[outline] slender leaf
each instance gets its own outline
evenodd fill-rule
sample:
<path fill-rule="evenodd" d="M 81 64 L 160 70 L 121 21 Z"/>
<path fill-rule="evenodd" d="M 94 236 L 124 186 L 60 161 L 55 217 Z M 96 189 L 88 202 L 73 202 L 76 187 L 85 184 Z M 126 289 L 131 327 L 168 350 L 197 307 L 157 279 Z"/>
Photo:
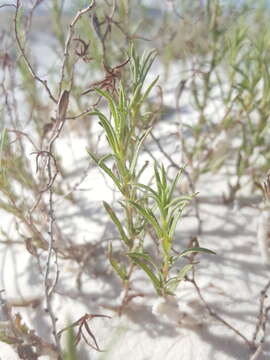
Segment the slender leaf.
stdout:
<path fill-rule="evenodd" d="M 151 128 L 148 128 L 141 137 L 137 144 L 136 145 L 130 168 L 130 173 L 133 174 L 134 174 L 140 149 L 144 141 L 150 132 L 151 130 Z"/>
<path fill-rule="evenodd" d="M 113 181 L 120 191 L 122 194 L 122 187 L 120 182 L 117 178 L 113 173 L 109 167 L 107 167 L 103 161 L 97 159 L 97 158 L 92 152 L 88 151 L 88 153 L 90 156 L 100 168 L 102 168 Z"/>
<path fill-rule="evenodd" d="M 178 255 L 177 256 L 177 257 L 181 257 L 189 255 L 189 254 L 197 252 L 197 253 L 201 252 L 199 253 L 204 253 L 216 255 L 217 254 L 213 251 L 206 248 L 198 247 L 195 247 L 187 249 L 186 250 L 182 252 Z"/>
<path fill-rule="evenodd" d="M 152 282 L 158 294 L 161 294 L 160 287 L 161 289 L 161 284 L 159 279 L 158 278 L 154 273 L 149 266 L 148 266 L 135 255 L 131 253 L 129 254 L 127 254 L 131 257 L 135 264 L 137 264 L 148 276 Z"/>
<path fill-rule="evenodd" d="M 172 293 L 174 293 L 176 290 L 180 282 L 184 279 L 188 272 L 192 269 L 193 265 L 191 264 L 186 264 L 178 273 L 176 277 L 170 278 L 166 284 L 166 290 Z"/>
<path fill-rule="evenodd" d="M 91 115 L 96 115 L 99 117 L 100 123 L 104 129 L 106 133 L 107 137 L 107 139 L 115 154 L 119 155 L 119 150 L 120 148 L 118 139 L 116 134 L 111 124 L 108 120 L 100 111 L 96 110 L 96 111 L 91 113 Z"/>
<path fill-rule="evenodd" d="M 172 215 L 173 220 L 170 219 L 170 225 L 171 223 L 169 230 L 169 235 L 170 239 L 172 239 L 174 235 L 177 224 L 180 218 L 181 218 L 182 212 L 180 209 L 176 214 Z"/>
<path fill-rule="evenodd" d="M 133 207 L 135 207 L 144 218 L 151 224 L 152 224 L 157 233 L 158 237 L 161 237 L 162 233 L 162 231 L 158 222 L 155 216 L 151 210 L 149 209 L 145 209 L 140 205 L 137 203 L 133 201 L 129 200 L 129 201 Z"/>
<path fill-rule="evenodd" d="M 124 264 L 120 265 L 112 256 L 112 247 L 111 243 L 109 243 L 108 252 L 109 262 L 110 260 L 111 265 L 115 271 L 121 279 L 122 281 L 126 281 L 127 279 L 127 274 L 126 267 Z"/>
<path fill-rule="evenodd" d="M 158 81 L 159 80 L 159 76 L 157 76 L 148 87 L 144 93 L 144 94 L 141 99 L 140 102 L 143 103 L 148 96 L 151 91 Z"/>
<path fill-rule="evenodd" d="M 109 92 L 102 90 L 98 88 L 95 88 L 95 91 L 100 95 L 104 97 L 108 102 L 110 109 L 111 112 L 114 120 L 115 122 L 115 126 L 117 130 L 119 127 L 119 118 L 117 112 L 117 108 L 115 103 L 112 97 L 109 93 Z"/>
<path fill-rule="evenodd" d="M 130 246 L 130 241 L 125 232 L 122 226 L 120 221 L 117 216 L 113 210 L 107 202 L 103 201 L 103 204 L 107 212 L 111 218 L 111 219 L 117 227 L 118 230 L 120 234 L 122 239 L 127 246 Z"/>

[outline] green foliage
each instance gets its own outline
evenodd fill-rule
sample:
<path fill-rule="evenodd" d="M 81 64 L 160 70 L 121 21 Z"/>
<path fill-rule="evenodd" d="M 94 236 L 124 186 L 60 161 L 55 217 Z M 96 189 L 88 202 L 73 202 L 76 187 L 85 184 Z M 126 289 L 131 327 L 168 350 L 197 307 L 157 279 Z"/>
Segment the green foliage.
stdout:
<path fill-rule="evenodd" d="M 187 273 L 193 266 L 193 264 L 186 265 L 179 270 L 176 276 L 171 275 L 172 269 L 176 264 L 177 260 L 194 252 L 198 253 L 203 252 L 213 254 L 215 253 L 210 250 L 198 247 L 188 249 L 176 256 L 172 255 L 172 246 L 174 242 L 176 226 L 181 217 L 184 208 L 188 202 L 192 200 L 192 196 L 186 196 L 174 197 L 174 192 L 181 174 L 181 170 L 177 173 L 171 184 L 168 183 L 164 166 L 159 169 L 155 162 L 154 169 L 155 174 L 156 190 L 143 184 L 136 185 L 144 192 L 144 198 L 148 198 L 152 200 L 153 204 L 151 208 L 147 206 L 143 206 L 133 201 L 129 201 L 132 205 L 144 219 L 148 224 L 152 226 L 156 234 L 158 241 L 161 245 L 162 251 L 162 259 L 158 265 L 142 248 L 140 252 L 130 252 L 128 254 L 132 259 L 148 276 L 152 282 L 158 294 L 163 296 L 167 294 L 173 295 L 178 285 L 184 278 Z"/>
<path fill-rule="evenodd" d="M 77 351 L 75 341 L 75 337 L 74 330 L 72 326 L 71 326 L 67 328 L 66 335 L 66 349 L 64 355 L 64 360 L 76 360 L 78 359 L 77 355 Z"/>
<path fill-rule="evenodd" d="M 140 183 L 137 168 L 137 163 L 141 148 L 151 129 L 147 129 L 141 136 L 136 135 L 138 129 L 135 121 L 146 98 L 158 80 L 158 76 L 143 92 L 143 87 L 146 77 L 155 58 L 155 51 L 144 53 L 142 57 L 137 56 L 133 46 L 130 51 L 130 59 L 132 79 L 131 94 L 126 91 L 121 82 L 117 91 L 117 95 L 113 97 L 108 91 L 96 89 L 97 94 L 106 99 L 110 112 L 110 118 L 97 109 L 91 114 L 98 117 L 99 123 L 104 130 L 109 147 L 111 152 L 99 159 L 93 153 L 89 153 L 94 162 L 109 176 L 120 192 L 123 198 L 120 203 L 125 211 L 125 228 L 114 210 L 107 202 L 103 203 L 108 214 L 117 228 L 123 243 L 129 248 L 128 258 L 145 272 L 154 286 L 158 295 L 172 294 L 178 284 L 185 276 L 188 271 L 192 268 L 193 264 L 186 265 L 178 271 L 176 276 L 170 275 L 172 268 L 180 257 L 172 256 L 172 248 L 177 224 L 187 203 L 191 201 L 194 196 L 181 196 L 175 197 L 175 192 L 182 170 L 177 173 L 171 183 L 168 182 L 164 165 L 159 166 L 155 162 L 154 167 L 155 189 L 148 185 Z M 144 241 L 148 224 L 153 228 L 162 250 L 161 264 L 156 264 L 154 259 L 144 251 Z M 127 283 L 130 279 L 125 263 L 119 263 L 113 256 L 111 243 L 109 249 L 109 259 L 112 266 L 123 282 Z M 212 252 L 204 248 L 187 249 L 185 255 L 191 252 Z M 113 168 L 106 164 L 107 160 L 113 162 Z M 140 238 L 139 246 L 134 240 Z"/>

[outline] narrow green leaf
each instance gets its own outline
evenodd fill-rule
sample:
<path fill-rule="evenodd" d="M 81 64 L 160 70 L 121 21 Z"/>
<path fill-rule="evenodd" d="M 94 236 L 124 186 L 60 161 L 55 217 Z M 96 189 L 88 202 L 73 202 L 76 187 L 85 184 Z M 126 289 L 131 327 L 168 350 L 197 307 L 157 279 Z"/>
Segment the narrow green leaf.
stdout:
<path fill-rule="evenodd" d="M 108 248 L 108 255 L 110 263 L 113 268 L 117 274 L 121 279 L 122 281 L 126 281 L 127 279 L 127 273 L 125 264 L 120 265 L 112 256 L 112 245 L 113 244 L 109 243 Z"/>
<path fill-rule="evenodd" d="M 215 255 L 217 254 L 213 251 L 206 248 L 198 247 L 195 247 L 187 249 L 186 250 L 180 253 L 177 257 L 182 257 L 190 254 L 191 253 L 198 252 L 202 253 L 206 253 Z"/>
<path fill-rule="evenodd" d="M 144 94 L 141 99 L 140 102 L 143 103 L 148 96 L 151 91 L 158 81 L 159 80 L 159 76 L 158 75 L 148 87 L 144 93 Z"/>
<path fill-rule="evenodd" d="M 182 212 L 180 209 L 176 214 L 172 215 L 171 216 L 170 220 L 169 221 L 170 225 L 169 232 L 169 238 L 172 239 L 173 239 L 173 238 L 177 224 L 180 218 L 181 218 Z"/>
<path fill-rule="evenodd" d="M 161 173 L 162 187 L 165 189 L 167 189 L 167 182 L 166 173 L 163 163 L 161 166 Z"/>
<path fill-rule="evenodd" d="M 66 335 L 66 350 L 64 356 L 64 360 L 76 360 L 77 358 L 76 339 L 74 332 L 74 330 L 72 326 L 70 326 L 67 328 Z"/>
<path fill-rule="evenodd" d="M 116 260 L 111 257 L 109 259 L 112 266 L 115 271 L 120 278 L 123 282 L 127 281 L 127 275 L 125 266 L 123 263 L 120 267 Z"/>
<path fill-rule="evenodd" d="M 147 53 L 145 51 L 143 55 L 142 54 L 142 59 L 141 61 L 142 65 L 140 73 L 140 81 L 143 83 L 146 77 L 146 76 L 150 69 L 157 55 L 157 52 L 155 48 Z"/>
<path fill-rule="evenodd" d="M 90 156 L 94 161 L 103 171 L 107 173 L 107 174 L 112 180 L 118 188 L 122 194 L 122 188 L 121 184 L 117 178 L 113 173 L 109 167 L 102 161 L 98 159 L 97 158 L 92 152 L 88 151 L 88 153 Z"/>
<path fill-rule="evenodd" d="M 180 169 L 177 173 L 174 179 L 172 184 L 171 185 L 170 190 L 168 196 L 169 202 L 172 199 L 173 193 L 175 190 L 176 186 L 183 171 L 183 169 Z"/>
<path fill-rule="evenodd" d="M 144 252 L 145 253 L 137 252 L 130 252 L 126 255 L 128 255 L 132 257 L 134 257 L 145 260 L 145 261 L 149 262 L 149 265 L 150 263 L 159 275 L 159 270 L 157 266 L 152 259 L 149 254 L 148 254 Z"/>
<path fill-rule="evenodd" d="M 141 137 L 137 144 L 136 145 L 130 168 L 130 173 L 133 174 L 134 174 L 137 162 L 139 152 L 142 145 L 144 141 L 150 132 L 151 130 L 151 128 L 148 128 Z"/>
<path fill-rule="evenodd" d="M 153 226 L 159 238 L 160 237 L 162 236 L 162 231 L 158 222 L 155 216 L 151 210 L 149 209 L 145 209 L 140 205 L 137 203 L 133 201 L 129 200 L 129 203 L 138 210 L 141 215 Z"/>
<path fill-rule="evenodd" d="M 155 162 L 154 167 L 155 176 L 156 184 L 158 191 L 159 194 L 161 194 L 163 189 L 162 186 L 162 184 L 158 168 L 158 166 L 157 162 Z"/>
<path fill-rule="evenodd" d="M 159 295 L 161 294 L 160 287 L 161 289 L 161 284 L 159 279 L 158 278 L 154 273 L 149 266 L 148 266 L 142 261 L 134 254 L 130 253 L 131 254 L 128 254 L 134 262 L 136 264 L 146 273 L 152 282 L 154 286 L 154 287 Z"/>
<path fill-rule="evenodd" d="M 107 91 L 99 89 L 100 88 L 95 88 L 95 91 L 100 95 L 104 97 L 108 102 L 113 119 L 114 119 L 115 125 L 116 128 L 119 129 L 119 118 L 117 112 L 117 108 L 115 103 L 111 95 Z"/>
<path fill-rule="evenodd" d="M 178 272 L 177 276 L 174 277 L 168 280 L 168 281 L 166 284 L 166 293 L 168 291 L 173 293 L 175 292 L 180 282 L 184 279 L 188 272 L 192 269 L 193 265 L 191 264 L 187 264 Z"/>
<path fill-rule="evenodd" d="M 126 109 L 126 99 L 125 92 L 122 81 L 120 81 L 119 88 L 119 103 L 118 105 L 120 114 L 121 113 L 125 113 Z"/>
<path fill-rule="evenodd" d="M 175 198 L 171 201 L 171 202 L 167 204 L 165 208 L 170 208 L 175 206 L 182 205 L 189 203 L 194 197 L 195 196 L 180 196 Z"/>
<path fill-rule="evenodd" d="M 111 218 L 111 219 L 117 227 L 118 230 L 120 234 L 122 239 L 127 246 L 130 246 L 130 242 L 122 226 L 120 221 L 117 216 L 113 210 L 107 202 L 103 201 L 103 204 L 107 212 Z"/>
<path fill-rule="evenodd" d="M 158 198 L 158 193 L 156 192 L 150 187 L 146 185 L 140 183 L 135 185 L 135 186 L 139 188 L 143 189 L 147 192 L 148 192 L 152 193 L 153 197 L 154 198 Z"/>
<path fill-rule="evenodd" d="M 142 88 L 142 84 L 140 82 L 136 87 L 133 93 L 133 95 L 130 101 L 129 108 L 129 109 L 133 109 L 133 108 L 136 104 L 140 103 L 139 96 Z"/>
<path fill-rule="evenodd" d="M 96 110 L 96 111 L 91 113 L 91 115 L 97 115 L 99 118 L 101 126 L 103 127 L 106 133 L 108 142 L 116 155 L 120 154 L 119 153 L 119 148 L 120 148 L 118 139 L 116 134 L 111 124 L 108 120 L 100 111 Z"/>

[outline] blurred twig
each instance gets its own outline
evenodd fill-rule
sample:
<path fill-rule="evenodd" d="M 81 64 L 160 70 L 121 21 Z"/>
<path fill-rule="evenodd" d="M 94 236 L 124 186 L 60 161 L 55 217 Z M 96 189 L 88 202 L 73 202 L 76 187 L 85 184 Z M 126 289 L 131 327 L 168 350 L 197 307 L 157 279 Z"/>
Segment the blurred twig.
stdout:
<path fill-rule="evenodd" d="M 20 39 L 18 25 L 18 19 L 19 11 L 21 4 L 20 0 L 16 0 L 14 23 L 15 35 L 17 44 L 19 48 L 21 54 L 33 78 L 37 81 L 41 83 L 47 92 L 51 100 L 55 103 L 57 103 L 56 99 L 53 95 L 47 83 L 47 80 L 42 80 L 36 73 L 26 54 L 25 49 L 22 44 Z"/>
<path fill-rule="evenodd" d="M 74 28 L 79 19 L 85 14 L 92 10 L 96 3 L 95 0 L 92 0 L 91 4 L 86 7 L 78 12 L 77 13 L 69 25 L 69 30 L 65 45 L 64 53 L 64 57 L 62 65 L 60 82 L 59 85 L 59 95 L 62 91 L 64 78 L 65 78 L 65 69 L 68 61 L 70 48 L 71 43 L 74 32 Z"/>
<path fill-rule="evenodd" d="M 188 281 L 194 286 L 197 293 L 200 299 L 205 306 L 210 316 L 211 316 L 217 320 L 221 323 L 226 327 L 232 331 L 244 341 L 250 350 L 256 349 L 256 346 L 254 342 L 249 340 L 249 339 L 233 326 L 225 320 L 218 314 L 213 310 L 203 296 L 200 288 L 197 283 L 195 279 L 195 273 L 194 269 L 193 269 L 191 278 L 187 277 L 187 281 Z"/>

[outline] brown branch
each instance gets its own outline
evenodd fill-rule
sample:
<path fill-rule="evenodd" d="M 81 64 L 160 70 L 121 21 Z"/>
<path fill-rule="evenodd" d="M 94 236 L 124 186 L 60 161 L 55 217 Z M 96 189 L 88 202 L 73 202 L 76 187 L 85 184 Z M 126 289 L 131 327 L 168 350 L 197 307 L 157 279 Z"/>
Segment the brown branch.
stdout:
<path fill-rule="evenodd" d="M 102 351 L 99 346 L 94 335 L 89 326 L 87 322 L 92 320 L 94 318 L 111 318 L 110 316 L 99 314 L 86 314 L 80 318 L 76 321 L 75 322 L 59 331 L 57 335 L 60 340 L 62 333 L 69 329 L 73 328 L 78 327 L 78 331 L 75 337 L 75 345 L 77 345 L 80 341 L 82 337 L 84 341 L 85 341 L 87 345 L 97 351 Z M 88 334 L 92 339 L 94 343 L 94 345 L 91 344 L 88 340 L 83 332 L 83 328 Z"/>
<path fill-rule="evenodd" d="M 122 63 L 112 68 L 109 68 L 105 63 L 104 65 L 105 75 L 104 79 L 99 81 L 95 82 L 89 86 L 89 88 L 85 90 L 80 94 L 83 95 L 95 90 L 95 88 L 101 89 L 105 88 L 106 91 L 110 91 L 112 94 L 116 92 L 116 82 L 121 76 L 121 70 L 130 60 L 130 58 L 129 58 Z"/>

